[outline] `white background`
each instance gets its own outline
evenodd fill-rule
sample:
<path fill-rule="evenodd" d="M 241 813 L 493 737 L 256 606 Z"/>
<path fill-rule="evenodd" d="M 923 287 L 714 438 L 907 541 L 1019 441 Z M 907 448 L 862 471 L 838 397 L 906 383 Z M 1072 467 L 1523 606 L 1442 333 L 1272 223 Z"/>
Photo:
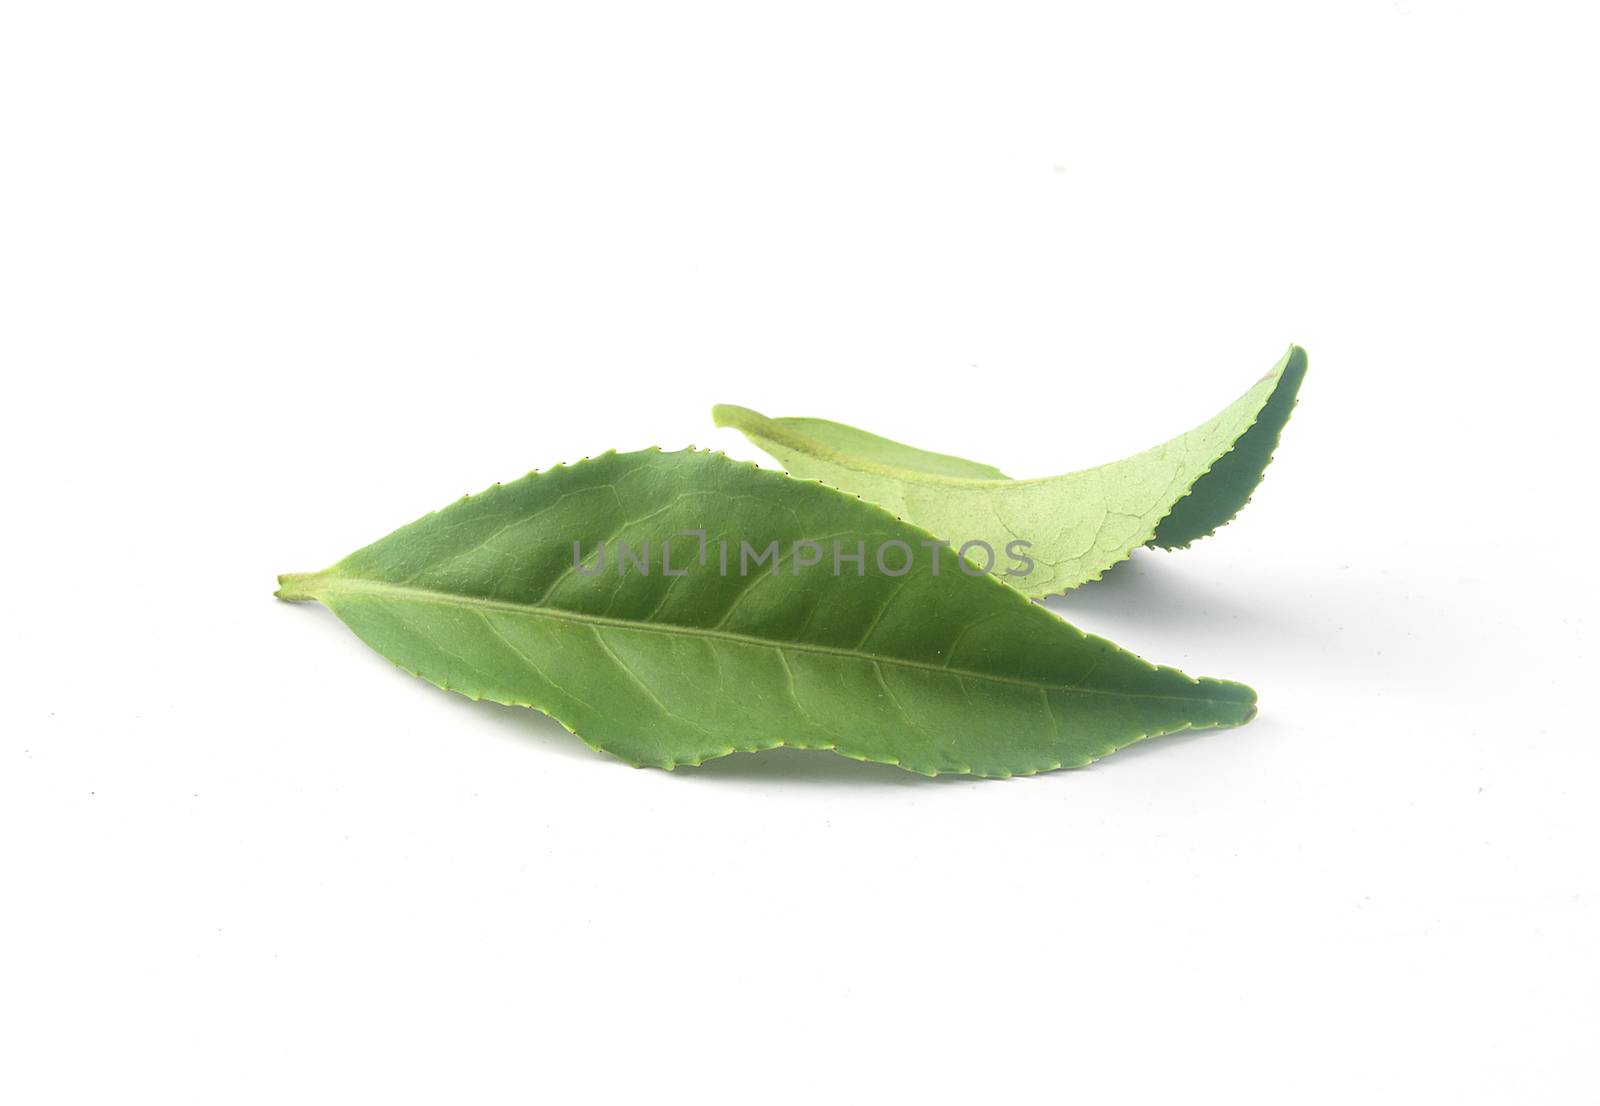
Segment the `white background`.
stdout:
<path fill-rule="evenodd" d="M 1596 25 L 1580 4 L 625 5 L 22 3 L 0 14 L 0 304 L 6 588 L 0 590 L 0 1098 L 19 1103 L 1292 1101 L 1595 1102 L 1599 994 L 1592 455 L 1597 287 Z M 1038 476 L 1130 454 L 1210 417 L 1294 342 L 1309 348 L 1312 368 L 1277 461 L 1241 519 L 1187 553 L 1150 552 L 1054 606 L 1067 618 L 1158 661 L 1255 685 L 1262 714 L 1247 728 L 1154 741 L 1083 770 L 1005 782 L 940 780 L 784 749 L 672 773 L 626 768 L 531 712 L 467 702 L 398 673 L 321 609 L 271 599 L 277 572 L 315 569 L 468 490 L 612 447 L 707 445 L 762 456 L 708 418 L 714 401 L 827 417 Z"/>

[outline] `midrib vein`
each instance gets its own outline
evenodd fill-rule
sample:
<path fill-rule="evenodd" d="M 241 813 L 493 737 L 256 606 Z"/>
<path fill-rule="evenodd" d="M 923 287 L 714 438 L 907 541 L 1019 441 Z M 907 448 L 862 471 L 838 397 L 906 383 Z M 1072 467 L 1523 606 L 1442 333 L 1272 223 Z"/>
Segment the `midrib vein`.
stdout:
<path fill-rule="evenodd" d="M 580 625 L 721 641 L 770 649 L 841 658 L 950 676 L 1041 690 L 1124 699 L 1238 705 L 1238 700 L 1150 693 L 1130 693 L 1012 677 L 808 643 L 781 642 L 728 631 L 629 620 L 410 587 L 353 577 L 325 577 L 319 590 L 325 594 L 344 592 L 430 602 L 466 609 L 529 616 Z M 1099 657 L 1090 671 L 1099 666 Z M 1197 685 L 1216 681 L 1196 681 Z"/>

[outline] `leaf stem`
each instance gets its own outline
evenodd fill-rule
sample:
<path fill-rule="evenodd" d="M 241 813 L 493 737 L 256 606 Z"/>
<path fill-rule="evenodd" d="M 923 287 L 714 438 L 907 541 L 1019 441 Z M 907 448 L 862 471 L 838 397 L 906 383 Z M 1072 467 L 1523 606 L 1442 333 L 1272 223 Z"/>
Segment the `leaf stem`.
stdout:
<path fill-rule="evenodd" d="M 295 602 L 316 600 L 318 596 L 318 585 L 326 573 L 313 573 L 287 574 L 278 576 L 279 589 L 273 594 L 281 600 Z"/>

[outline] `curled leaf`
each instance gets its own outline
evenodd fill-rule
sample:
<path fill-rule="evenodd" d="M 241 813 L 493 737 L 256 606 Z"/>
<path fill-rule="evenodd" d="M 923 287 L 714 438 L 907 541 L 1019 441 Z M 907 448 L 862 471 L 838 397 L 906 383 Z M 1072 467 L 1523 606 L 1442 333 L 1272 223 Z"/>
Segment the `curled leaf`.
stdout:
<path fill-rule="evenodd" d="M 991 466 L 915 448 L 824 419 L 770 418 L 743 407 L 720 405 L 712 410 L 717 426 L 737 428 L 797 477 L 814 479 L 881 505 L 891 512 L 958 545 L 974 540 L 995 551 L 1016 546 L 1033 563 L 1027 572 L 1023 561 L 1005 561 L 1008 582 L 1033 598 L 1063 592 L 1098 577 L 1141 545 L 1178 549 L 1212 533 L 1237 515 L 1258 485 L 1289 416 L 1306 369 L 1306 351 L 1294 345 L 1270 373 L 1213 419 L 1159 446 L 1112 464 L 1053 477 L 1015 481 Z"/>
<path fill-rule="evenodd" d="M 606 454 L 490 489 L 416 521 L 317 574 L 281 576 L 281 599 L 319 599 L 375 650 L 427 681 L 472 697 L 540 709 L 595 746 L 635 764 L 670 768 L 732 753 L 788 745 L 903 766 L 915 772 L 1009 776 L 1084 764 L 1142 738 L 1186 729 L 1238 725 L 1254 715 L 1255 694 L 1245 686 L 1156 667 L 1069 624 L 964 562 L 926 533 L 857 498 L 706 452 Z"/>

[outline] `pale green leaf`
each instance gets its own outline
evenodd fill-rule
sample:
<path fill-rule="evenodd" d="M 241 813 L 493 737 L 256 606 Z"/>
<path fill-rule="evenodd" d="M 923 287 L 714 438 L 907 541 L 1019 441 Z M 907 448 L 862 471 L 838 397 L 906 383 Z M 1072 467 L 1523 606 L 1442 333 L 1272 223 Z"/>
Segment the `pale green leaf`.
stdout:
<path fill-rule="evenodd" d="M 1149 735 L 1244 723 L 1254 714 L 1255 693 L 1241 685 L 1157 667 L 1075 628 L 985 574 L 972 575 L 928 534 L 857 498 L 707 452 L 606 454 L 493 488 L 409 525 L 318 574 L 283 576 L 280 598 L 321 600 L 377 652 L 432 683 L 470 696 L 543 710 L 592 745 L 634 763 L 668 767 L 782 744 L 894 764 L 919 772 L 1004 776 L 1081 765 Z M 589 571 L 599 541 L 652 549 L 648 575 L 608 560 L 599 575 L 587 576 L 574 565 L 572 543 L 579 540 Z M 888 541 L 904 542 L 916 556 L 910 571 L 898 577 L 880 571 L 874 552 Z M 740 542 L 762 551 L 775 540 L 783 558 L 776 575 L 760 564 L 741 576 Z M 834 574 L 834 551 L 867 554 L 862 566 L 844 559 Z M 823 563 L 801 569 L 812 553 L 800 540 L 819 542 Z M 735 552 L 724 575 L 718 549 L 725 539 Z M 706 530 L 706 561 L 699 562 L 700 541 L 694 530 Z M 675 572 L 662 574 L 662 542 Z"/>
<path fill-rule="evenodd" d="M 893 513 L 956 544 L 979 541 L 995 552 L 994 567 L 1011 584 L 1034 598 L 1062 592 L 1094 579 L 1143 544 L 1177 549 L 1213 532 L 1237 515 L 1259 483 L 1291 411 L 1306 368 L 1306 353 L 1297 345 L 1251 389 L 1211 420 L 1180 436 L 1137 455 L 1099 467 L 1047 478 L 1012 480 L 991 466 L 918 449 L 834 422 L 809 418 L 770 418 L 742 407 L 719 405 L 712 411 L 718 426 L 737 428 L 797 477 L 816 480 L 882 505 Z M 1018 540 L 1034 568 L 1003 552 Z"/>

